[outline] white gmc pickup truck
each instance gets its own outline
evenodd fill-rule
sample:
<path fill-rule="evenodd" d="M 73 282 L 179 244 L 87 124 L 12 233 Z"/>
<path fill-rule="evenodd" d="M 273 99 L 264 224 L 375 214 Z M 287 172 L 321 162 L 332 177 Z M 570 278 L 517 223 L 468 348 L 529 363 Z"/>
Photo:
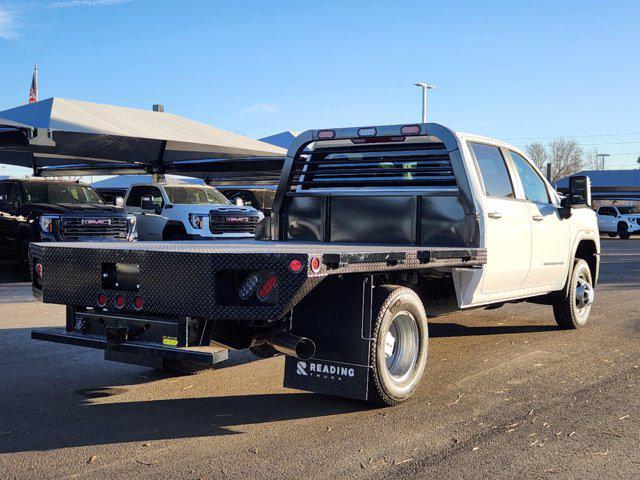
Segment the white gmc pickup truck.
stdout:
<path fill-rule="evenodd" d="M 223 360 L 228 350 L 250 348 L 258 355 L 286 354 L 284 386 L 393 405 L 407 399 L 421 382 L 427 359 L 429 318 L 468 308 L 495 308 L 507 302 L 525 301 L 552 305 L 555 319 L 561 328 L 575 329 L 588 323 L 599 267 L 600 242 L 596 214 L 592 209 L 589 178 L 578 176 L 570 178 L 569 196 L 561 198 L 521 150 L 500 141 L 453 131 L 433 123 L 313 130 L 296 137 L 285 160 L 273 206 L 269 236 L 253 242 L 150 242 L 97 244 L 31 244 L 34 294 L 46 302 L 68 305 L 66 330 L 34 330 L 32 338 L 104 349 L 109 360 L 191 371 Z"/>

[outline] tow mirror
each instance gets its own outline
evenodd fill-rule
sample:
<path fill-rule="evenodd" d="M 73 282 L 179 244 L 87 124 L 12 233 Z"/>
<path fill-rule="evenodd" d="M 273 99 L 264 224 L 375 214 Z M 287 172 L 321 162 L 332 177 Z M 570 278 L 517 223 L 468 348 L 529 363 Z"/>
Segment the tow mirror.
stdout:
<path fill-rule="evenodd" d="M 574 207 L 586 206 L 587 207 L 592 207 L 591 187 L 590 178 L 587 176 L 574 176 L 569 178 L 569 189 L 568 196 L 562 198 L 559 210 L 559 214 L 561 218 L 566 219 L 571 217 L 571 209 Z"/>
<path fill-rule="evenodd" d="M 235 200 L 235 204 L 238 206 L 244 206 L 244 202 L 242 198 L 240 197 L 236 197 Z"/>
<path fill-rule="evenodd" d="M 587 176 L 572 176 L 569 180 L 569 197 L 571 206 L 578 205 L 585 205 L 588 207 L 592 207 L 591 186 L 590 178 Z"/>
<path fill-rule="evenodd" d="M 155 205 L 153 201 L 151 196 L 142 196 L 141 199 L 141 203 L 140 205 L 143 210 L 155 210 Z"/>
<path fill-rule="evenodd" d="M 115 205 L 118 207 L 124 207 L 124 198 L 120 196 L 117 196 L 115 200 Z"/>

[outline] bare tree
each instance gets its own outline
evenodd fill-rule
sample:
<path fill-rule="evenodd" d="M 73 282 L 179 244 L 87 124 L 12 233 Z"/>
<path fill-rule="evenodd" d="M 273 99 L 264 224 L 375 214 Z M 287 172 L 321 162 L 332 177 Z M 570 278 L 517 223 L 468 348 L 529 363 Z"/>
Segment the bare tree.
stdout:
<path fill-rule="evenodd" d="M 549 161 L 549 155 L 546 149 L 541 143 L 536 142 L 526 145 L 525 148 L 526 152 L 537 167 L 543 172 L 545 171 L 546 165 Z"/>
<path fill-rule="evenodd" d="M 574 139 L 562 138 L 556 138 L 550 142 L 549 147 L 552 166 L 552 181 L 556 181 L 560 179 L 576 173 L 583 169 L 584 165 L 583 159 L 584 153 L 578 141 Z"/>
<path fill-rule="evenodd" d="M 595 147 L 588 151 L 584 153 L 584 168 L 592 170 L 599 170 L 603 168 L 598 158 L 599 150 Z"/>
<path fill-rule="evenodd" d="M 525 149 L 531 159 L 542 172 L 546 172 L 546 163 L 552 163 L 551 178 L 552 182 L 573 174 L 583 169 L 585 165 L 585 154 L 578 141 L 574 139 L 564 138 L 556 138 L 550 142 L 548 146 L 536 142 L 526 145 Z M 586 163 L 590 166 L 592 164 Z"/>

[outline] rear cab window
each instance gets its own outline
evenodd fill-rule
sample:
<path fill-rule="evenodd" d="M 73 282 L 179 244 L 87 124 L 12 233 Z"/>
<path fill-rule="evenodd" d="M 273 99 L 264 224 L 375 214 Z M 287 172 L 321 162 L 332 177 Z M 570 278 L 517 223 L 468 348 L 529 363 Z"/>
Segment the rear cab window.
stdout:
<path fill-rule="evenodd" d="M 492 197 L 511 199 L 515 199 L 515 194 L 513 186 L 505 160 L 500 149 L 494 146 L 477 143 L 470 143 L 480 174 L 484 187 L 485 195 Z"/>

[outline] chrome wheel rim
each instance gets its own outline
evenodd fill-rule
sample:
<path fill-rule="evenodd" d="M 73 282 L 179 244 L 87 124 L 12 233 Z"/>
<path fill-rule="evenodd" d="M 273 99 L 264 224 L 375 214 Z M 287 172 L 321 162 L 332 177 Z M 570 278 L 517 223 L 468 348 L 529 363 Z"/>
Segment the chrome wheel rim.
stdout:
<path fill-rule="evenodd" d="M 578 276 L 575 289 L 575 306 L 578 317 L 582 318 L 587 315 L 591 305 L 592 305 L 594 299 L 595 293 L 588 277 L 585 272 L 581 272 Z"/>
<path fill-rule="evenodd" d="M 398 384 L 404 382 L 411 374 L 417 362 L 419 354 L 419 333 L 417 324 L 414 317 L 408 312 L 400 312 L 393 319 L 385 337 L 384 348 L 385 362 L 386 368 L 393 382 Z"/>

